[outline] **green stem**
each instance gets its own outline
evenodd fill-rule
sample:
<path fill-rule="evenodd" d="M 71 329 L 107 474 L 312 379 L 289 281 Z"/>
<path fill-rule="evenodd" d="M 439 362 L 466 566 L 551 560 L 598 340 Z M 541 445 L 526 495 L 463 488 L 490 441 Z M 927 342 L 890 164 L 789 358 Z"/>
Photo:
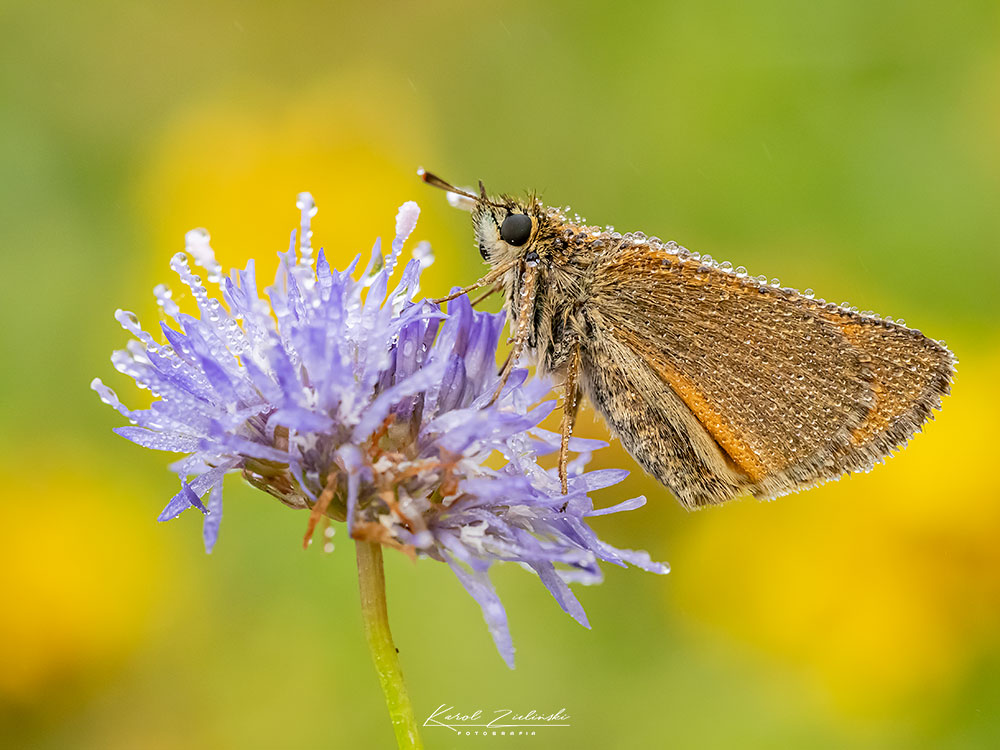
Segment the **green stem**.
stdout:
<path fill-rule="evenodd" d="M 382 550 L 381 545 L 358 540 L 356 546 L 361 606 L 366 638 L 387 704 L 399 748 L 419 750 L 423 747 L 410 700 L 404 683 L 397 652 L 392 639 L 387 614 Z"/>

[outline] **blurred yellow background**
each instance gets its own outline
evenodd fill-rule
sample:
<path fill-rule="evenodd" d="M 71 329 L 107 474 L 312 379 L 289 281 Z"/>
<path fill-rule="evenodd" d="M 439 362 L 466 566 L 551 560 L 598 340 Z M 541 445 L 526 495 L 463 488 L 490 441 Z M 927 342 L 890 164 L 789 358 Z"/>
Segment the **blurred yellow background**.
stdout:
<path fill-rule="evenodd" d="M 205 556 L 195 513 L 161 526 L 154 519 L 176 488 L 166 460 L 110 433 L 121 421 L 87 386 L 99 374 L 133 405 L 142 397 L 111 369 L 108 356 L 127 339 L 111 315 L 120 306 L 154 322 L 153 284 L 171 280 L 167 262 L 191 227 L 207 227 L 224 266 L 256 257 L 269 269 L 297 222 L 295 194 L 310 189 L 319 204 L 314 236 L 339 265 L 392 233 L 395 208 L 412 198 L 424 209 L 415 238 L 432 240 L 438 260 L 424 278 L 428 296 L 474 279 L 483 270 L 467 219 L 413 175 L 421 164 L 456 182 L 516 193 L 532 189 L 598 223 L 672 239 L 817 295 L 893 315 L 947 342 L 961 359 L 954 394 L 912 447 L 871 473 L 771 503 L 748 501 L 688 515 L 616 447 L 597 455 L 598 464 L 634 469 L 627 483 L 597 497 L 604 504 L 645 492 L 647 508 L 595 524 L 611 544 L 645 549 L 674 567 L 668 578 L 612 569 L 603 586 L 578 591 L 594 630 L 577 627 L 524 570 L 497 570 L 518 653 L 518 668 L 509 672 L 495 651 L 478 608 L 443 564 L 387 555 L 390 616 L 417 712 L 423 718 L 443 702 L 465 708 L 567 709 L 572 726 L 532 738 L 456 738 L 443 729 L 424 730 L 428 748 L 497 744 L 540 747 L 975 748 L 1000 746 L 1000 492 L 994 477 L 1000 370 L 1000 7 L 994 2 L 643 2 L 615 8 L 575 3 L 195 3 L 8 3 L 0 13 L 5 52 L 0 71 L 0 241 L 4 262 L 0 537 L 0 746 L 58 748 L 287 748 L 392 746 L 392 736 L 360 627 L 352 547 L 341 536 L 332 555 L 300 550 L 305 518 L 232 479 L 217 550 Z M 601 438 L 605 428 L 585 414 L 577 434 Z"/>

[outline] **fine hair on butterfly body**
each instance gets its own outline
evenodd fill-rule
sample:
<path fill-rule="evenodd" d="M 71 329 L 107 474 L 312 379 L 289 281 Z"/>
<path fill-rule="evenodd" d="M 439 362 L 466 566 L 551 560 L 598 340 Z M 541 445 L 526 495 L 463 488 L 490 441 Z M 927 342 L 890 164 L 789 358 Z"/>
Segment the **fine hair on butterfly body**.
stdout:
<path fill-rule="evenodd" d="M 746 495 L 770 499 L 858 471 L 866 471 L 909 441 L 949 392 L 956 360 L 944 345 L 903 324 L 816 299 L 691 252 L 674 242 L 574 223 L 561 209 L 507 196 L 488 197 L 480 182 L 480 195 L 458 189 L 421 169 L 423 180 L 448 191 L 452 203 L 470 209 L 479 251 L 492 270 L 442 302 L 481 287 L 504 293 L 514 346 L 501 375 L 504 381 L 522 352 L 533 352 L 537 369 L 562 380 L 565 390 L 559 470 L 565 493 L 568 444 L 581 394 L 587 397 L 631 455 L 691 510 Z"/>

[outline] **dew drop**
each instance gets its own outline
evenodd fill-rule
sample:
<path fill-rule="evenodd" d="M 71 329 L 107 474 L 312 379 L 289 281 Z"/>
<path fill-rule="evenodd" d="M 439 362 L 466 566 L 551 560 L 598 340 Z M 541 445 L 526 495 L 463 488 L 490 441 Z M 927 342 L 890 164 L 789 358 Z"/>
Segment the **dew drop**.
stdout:
<path fill-rule="evenodd" d="M 297 266 L 311 267 L 313 262 L 311 219 L 318 211 L 311 193 L 303 192 L 297 196 L 296 205 L 300 212 L 300 227 L 298 237 L 299 256 L 297 262 Z M 305 287 L 310 288 L 314 278 L 311 273 L 305 272 L 299 276 L 301 282 Z"/>
<path fill-rule="evenodd" d="M 187 232 L 185 236 L 185 246 L 190 251 L 195 247 L 209 244 L 210 240 L 210 234 L 205 228 L 196 228 Z"/>
<path fill-rule="evenodd" d="M 185 249 L 194 258 L 196 263 L 208 272 L 208 280 L 217 284 L 221 279 L 221 266 L 217 261 L 210 243 L 210 234 L 205 228 L 196 228 L 187 232 L 185 236 Z"/>
<path fill-rule="evenodd" d="M 307 212 L 310 218 L 316 215 L 318 209 L 317 208 L 313 196 L 308 192 L 302 192 L 298 194 L 296 201 L 296 206 L 300 211 Z"/>

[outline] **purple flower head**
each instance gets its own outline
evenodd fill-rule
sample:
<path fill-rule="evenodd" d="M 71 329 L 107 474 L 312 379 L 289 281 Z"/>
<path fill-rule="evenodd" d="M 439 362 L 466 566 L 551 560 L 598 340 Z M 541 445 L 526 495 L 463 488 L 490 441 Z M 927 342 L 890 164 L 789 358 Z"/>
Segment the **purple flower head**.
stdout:
<path fill-rule="evenodd" d="M 193 507 L 204 514 L 204 544 L 210 552 L 219 536 L 223 475 L 234 471 L 287 506 L 310 511 L 307 540 L 318 520 L 346 522 L 349 536 L 446 562 L 480 605 L 503 659 L 513 667 L 513 650 L 505 612 L 487 574 L 495 561 L 515 561 L 534 570 L 565 612 L 587 626 L 586 615 L 567 583 L 601 581 L 598 560 L 664 573 L 669 569 L 644 553 L 616 549 L 597 539 L 586 518 L 641 507 L 642 497 L 596 511 L 588 493 L 620 482 L 628 473 L 619 469 L 583 472 L 591 451 L 607 444 L 574 439 L 569 494 L 561 494 L 558 476 L 537 464 L 537 456 L 556 450 L 559 437 L 537 427 L 556 402 L 542 400 L 550 390 L 549 383 L 516 370 L 494 403 L 489 403 L 499 383 L 495 358 L 504 315 L 475 312 L 464 296 L 452 302 L 447 315 L 428 301 L 415 302 L 421 271 L 434 260 L 426 243 L 418 244 L 390 292 L 390 284 L 405 242 L 414 229 L 419 210 L 411 201 L 398 209 L 395 240 L 385 258 L 377 241 L 365 269 L 357 274 L 360 256 L 343 272 L 332 271 L 321 250 L 313 263 L 310 221 L 316 210 L 310 194 L 299 195 L 302 222 L 297 248 L 294 234 L 265 301 L 258 291 L 253 261 L 224 277 L 203 229 L 187 233 L 187 253 L 177 253 L 170 264 L 197 303 L 198 316 L 184 314 L 163 284 L 154 290 L 160 307 L 173 324 L 161 323 L 162 341 L 142 329 L 134 313 L 118 310 L 116 318 L 135 338 L 111 357 L 115 368 L 154 394 L 150 409 L 129 411 L 99 378 L 91 387 L 132 423 L 114 431 L 144 447 L 187 454 L 173 465 L 182 486 L 158 517 L 164 522 Z M 190 268 L 190 255 L 222 296 L 212 296 Z M 497 451 L 508 463 L 496 470 L 484 462 Z"/>

